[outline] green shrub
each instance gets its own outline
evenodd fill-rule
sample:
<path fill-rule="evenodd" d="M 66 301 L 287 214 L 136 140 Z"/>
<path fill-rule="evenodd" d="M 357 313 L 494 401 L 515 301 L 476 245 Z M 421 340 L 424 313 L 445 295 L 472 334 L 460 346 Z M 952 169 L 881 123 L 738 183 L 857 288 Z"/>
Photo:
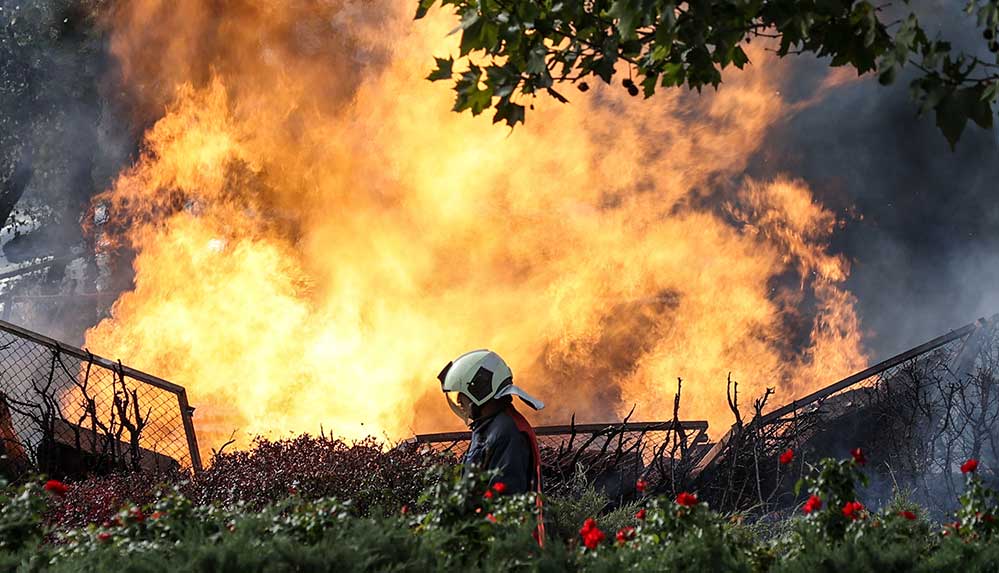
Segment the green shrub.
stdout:
<path fill-rule="evenodd" d="M 30 482 L 17 487 L 9 485 L 4 479 L 0 477 L 0 554 L 17 552 L 25 548 L 37 545 L 43 536 L 42 515 L 46 506 L 44 493 L 40 484 Z"/>
<path fill-rule="evenodd" d="M 192 571 L 467 571 L 476 572 L 535 571 L 539 572 L 684 571 L 786 572 L 994 570 L 999 558 L 994 517 L 999 499 L 966 464 L 967 482 L 954 522 L 942 527 L 926 520 L 926 513 L 900 498 L 877 513 L 857 503 L 857 485 L 864 483 L 860 459 L 820 461 L 799 486 L 820 501 L 797 509 L 795 516 L 761 525 L 744 525 L 741 517 L 720 515 L 687 491 L 675 499 L 643 498 L 636 504 L 615 508 L 591 487 L 581 483 L 576 497 L 546 500 L 549 533 L 542 547 L 536 540 L 539 513 L 534 494 L 507 495 L 500 484 L 489 485 L 490 474 L 463 474 L 453 466 L 437 466 L 413 480 L 430 485 L 416 501 L 391 514 L 358 511 L 353 500 L 293 494 L 261 508 L 255 500 L 210 504 L 194 503 L 182 483 L 160 489 L 143 505 L 127 504 L 106 521 L 79 526 L 46 525 L 42 518 L 46 505 L 63 503 L 61 484 L 28 483 L 18 487 L 3 485 L 0 496 L 0 571 L 121 571 L 125 572 Z"/>
<path fill-rule="evenodd" d="M 761 560 L 754 540 L 743 534 L 735 524 L 709 509 L 705 503 L 699 502 L 693 494 L 681 493 L 674 502 L 660 498 L 650 500 L 634 530 L 622 530 L 615 533 L 612 547 L 603 545 L 594 550 L 587 549 L 581 563 L 583 571 L 606 572 L 628 569 L 648 571 L 752 571 L 756 563 Z"/>
<path fill-rule="evenodd" d="M 599 516 L 601 525 L 609 531 L 615 532 L 625 527 L 639 525 L 635 515 L 642 506 L 638 503 L 629 503 L 615 508 L 607 496 L 597 491 L 593 484 L 585 479 L 584 472 L 576 472 L 576 477 L 569 486 L 567 495 L 547 499 L 544 509 L 548 535 L 556 539 L 567 541 L 574 544 L 579 538 L 578 532 L 581 525 L 587 518 Z"/>

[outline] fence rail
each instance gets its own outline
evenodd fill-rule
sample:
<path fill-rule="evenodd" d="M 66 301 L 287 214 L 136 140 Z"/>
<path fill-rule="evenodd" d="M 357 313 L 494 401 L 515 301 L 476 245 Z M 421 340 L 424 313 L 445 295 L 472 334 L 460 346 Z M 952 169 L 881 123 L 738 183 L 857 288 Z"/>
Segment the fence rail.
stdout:
<path fill-rule="evenodd" d="M 54 475 L 70 475 L 117 469 L 148 470 L 188 469 L 199 472 L 202 468 L 192 417 L 193 411 L 183 387 L 9 323 L 0 321 L 0 453 L 6 457 L 0 461 L 0 469 L 9 475 L 38 470 Z"/>
<path fill-rule="evenodd" d="M 630 495 L 638 477 L 647 479 L 655 490 L 670 491 L 686 480 L 687 473 L 711 446 L 707 435 L 708 423 L 704 421 L 670 421 L 630 422 L 626 420 L 620 423 L 602 424 L 577 424 L 542 426 L 535 428 L 541 454 L 542 470 L 548 491 L 570 486 L 574 479 L 583 476 L 600 485 L 612 498 Z M 439 452 L 462 456 L 467 449 L 472 435 L 469 431 L 417 435 L 414 439 L 416 444 L 430 447 Z"/>

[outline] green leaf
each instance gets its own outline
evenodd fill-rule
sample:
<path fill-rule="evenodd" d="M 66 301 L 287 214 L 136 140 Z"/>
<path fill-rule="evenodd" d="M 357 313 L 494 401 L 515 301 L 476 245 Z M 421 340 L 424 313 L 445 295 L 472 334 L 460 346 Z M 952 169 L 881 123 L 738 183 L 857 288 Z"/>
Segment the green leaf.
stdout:
<path fill-rule="evenodd" d="M 438 0 L 419 0 L 417 10 L 414 19 L 418 20 L 426 16 L 429 10 Z"/>
<path fill-rule="evenodd" d="M 465 98 L 462 107 L 459 108 L 457 102 L 454 111 L 463 111 L 468 108 L 474 115 L 478 115 L 490 106 L 491 99 L 492 95 L 491 90 L 485 89 L 480 89 L 468 93 Z"/>
<path fill-rule="evenodd" d="M 663 68 L 663 72 L 661 86 L 666 87 L 678 86 L 683 84 L 685 80 L 685 70 L 683 64 L 679 63 L 668 63 Z"/>
<path fill-rule="evenodd" d="M 743 69 L 744 65 L 749 62 L 748 56 L 743 50 L 740 46 L 735 46 L 733 51 L 732 58 L 732 64 L 736 66 L 739 69 Z"/>
<path fill-rule="evenodd" d="M 612 77 L 614 73 L 614 62 L 608 58 L 598 58 L 593 61 L 590 67 L 591 71 L 602 79 L 606 83 L 610 83 Z"/>
<path fill-rule="evenodd" d="M 457 94 L 453 111 L 460 112 L 469 109 L 474 116 L 479 114 L 490 105 L 492 96 L 492 89 L 487 86 L 485 89 L 480 88 L 481 68 L 472 65 L 469 70 L 463 73 L 455 85 L 455 90 Z"/>
<path fill-rule="evenodd" d="M 496 23 L 482 16 L 474 9 L 469 9 L 464 14 L 459 29 L 463 31 L 460 46 L 460 56 L 467 56 L 470 52 L 480 50 L 492 52 L 497 44 L 499 35 L 499 29 Z"/>
<path fill-rule="evenodd" d="M 993 124 L 993 114 L 989 99 L 985 96 L 986 88 L 984 85 L 978 85 L 960 90 L 956 95 L 961 99 L 969 118 L 982 128 L 987 129 L 991 129 Z"/>
<path fill-rule="evenodd" d="M 497 123 L 504 120 L 508 126 L 513 127 L 518 123 L 524 123 L 525 119 L 525 109 L 523 105 L 516 104 L 507 99 L 503 99 L 496 105 L 496 112 L 493 117 L 493 124 Z"/>
<path fill-rule="evenodd" d="M 463 30 L 460 45 L 460 55 L 465 56 L 472 51 L 486 47 L 482 40 L 484 21 L 476 17 L 466 26 L 463 18 L 462 26 Z"/>
<path fill-rule="evenodd" d="M 657 43 L 655 48 L 652 51 L 650 55 L 650 61 L 654 63 L 665 60 L 671 52 L 672 44 L 670 43 L 663 44 Z"/>
<path fill-rule="evenodd" d="M 431 81 L 435 81 L 451 79 L 453 75 L 453 58 L 449 57 L 447 59 L 435 57 L 437 68 L 426 78 Z"/>
<path fill-rule="evenodd" d="M 651 97 L 654 94 L 659 77 L 659 74 L 647 73 L 644 78 L 642 82 L 643 92 L 644 97 L 647 98 Z"/>
<path fill-rule="evenodd" d="M 935 110 L 942 100 L 950 94 L 952 90 L 943 83 L 939 76 L 933 75 L 929 75 L 924 77 L 915 79 L 911 82 L 910 87 L 913 99 L 921 102 L 919 113 L 924 114 L 931 110 Z"/>
<path fill-rule="evenodd" d="M 642 42 L 636 39 L 621 42 L 619 49 L 619 54 L 624 57 L 633 58 L 638 56 L 642 53 L 643 46 Z"/>
<path fill-rule="evenodd" d="M 545 57 L 546 55 L 545 47 L 542 45 L 537 45 L 528 53 L 527 65 L 526 69 L 528 73 L 534 74 L 538 74 L 543 72 L 547 69 Z"/>
<path fill-rule="evenodd" d="M 890 65 L 881 70 L 879 74 L 878 80 L 881 85 L 890 85 L 895 81 L 897 72 L 897 67 L 894 65 Z"/>
<path fill-rule="evenodd" d="M 461 21 L 458 29 L 464 30 L 470 27 L 481 20 L 479 12 L 475 8 L 470 8 L 463 13 Z"/>
<path fill-rule="evenodd" d="M 941 130 L 953 150 L 969 119 L 973 121 L 982 128 L 991 129 L 993 125 L 993 112 L 990 101 L 984 97 L 986 89 L 982 84 L 956 90 L 941 99 L 935 108 L 937 125 Z"/>
<path fill-rule="evenodd" d="M 953 150 L 965 127 L 968 119 L 968 113 L 962 104 L 961 99 L 951 94 L 942 99 L 935 109 L 936 115 L 936 124 L 942 132 Z"/>
<path fill-rule="evenodd" d="M 743 47 L 744 32 L 762 24 L 778 36 L 777 54 L 810 53 L 836 66 L 849 66 L 861 74 L 874 70 L 882 84 L 891 84 L 915 56 L 926 74 L 909 84 L 923 114 L 933 110 L 942 131 L 953 146 L 969 119 L 985 127 L 994 122 L 993 102 L 999 97 L 999 86 L 970 79 L 973 53 L 962 52 L 941 39 L 930 40 L 914 14 L 907 8 L 892 17 L 903 17 L 892 25 L 872 0 L 793 2 L 789 0 L 713 0 L 679 3 L 668 0 L 593 0 L 585 3 L 554 0 L 417 0 L 416 18 L 423 18 L 433 7 L 454 8 L 462 20 L 452 33 L 460 33 L 460 57 L 438 61 L 428 79 L 435 81 L 455 77 L 455 58 L 461 67 L 477 62 L 489 73 L 486 80 L 461 77 L 455 84 L 455 108 L 480 113 L 495 101 L 506 102 L 515 93 L 535 96 L 540 90 L 559 89 L 558 83 L 595 75 L 610 83 L 621 58 L 637 65 L 646 97 L 653 95 L 655 88 L 683 86 L 700 91 L 705 86 L 719 86 L 723 69 L 730 64 L 741 69 L 751 61 Z M 981 26 L 999 26 L 999 0 L 965 0 L 976 6 Z M 522 123 L 523 108 L 507 102 L 501 112 L 497 103 L 497 122 Z"/>
<path fill-rule="evenodd" d="M 640 0 L 615 0 L 606 14 L 617 21 L 616 27 L 620 35 L 623 40 L 630 40 L 636 37 L 635 31 L 641 18 L 640 4 Z"/>
<path fill-rule="evenodd" d="M 512 93 L 520 81 L 520 76 L 516 74 L 516 69 L 508 64 L 507 66 L 491 66 L 486 69 L 487 79 L 486 84 L 492 89 L 494 97 L 506 98 Z"/>

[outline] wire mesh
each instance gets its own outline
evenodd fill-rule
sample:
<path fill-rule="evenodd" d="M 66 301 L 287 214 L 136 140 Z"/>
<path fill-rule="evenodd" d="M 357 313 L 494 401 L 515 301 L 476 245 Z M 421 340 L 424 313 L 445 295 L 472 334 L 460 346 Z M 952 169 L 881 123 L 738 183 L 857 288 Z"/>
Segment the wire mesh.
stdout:
<path fill-rule="evenodd" d="M 716 499 L 719 507 L 765 506 L 782 496 L 788 499 L 795 497 L 787 485 L 803 470 L 809 456 L 844 456 L 850 448 L 863 446 L 875 468 L 889 468 L 894 485 L 918 492 L 926 499 L 952 498 L 958 486 L 953 479 L 961 462 L 971 457 L 986 460 L 989 467 L 999 466 L 999 315 L 965 326 L 891 358 L 756 418 L 742 426 L 738 425 L 720 439 L 695 470 L 701 490 Z M 778 455 L 792 448 L 796 467 L 778 469 Z"/>
<path fill-rule="evenodd" d="M 15 476 L 32 471 L 67 476 L 126 469 L 135 471 L 200 470 L 201 464 L 189 406 L 184 388 L 5 322 L 0 322 L 0 455 L 0 469 Z"/>
<path fill-rule="evenodd" d="M 840 382 L 811 399 L 800 400 L 763 417 L 759 426 L 768 426 L 769 450 L 778 451 L 791 439 L 800 444 L 825 428 L 823 421 L 848 415 L 852 411 L 878 412 L 880 418 L 902 415 L 915 409 L 951 409 L 946 393 L 971 388 L 991 357 L 988 349 L 996 347 L 997 317 L 969 325 L 852 377 L 847 384 Z M 914 419 L 896 429 L 919 427 Z"/>

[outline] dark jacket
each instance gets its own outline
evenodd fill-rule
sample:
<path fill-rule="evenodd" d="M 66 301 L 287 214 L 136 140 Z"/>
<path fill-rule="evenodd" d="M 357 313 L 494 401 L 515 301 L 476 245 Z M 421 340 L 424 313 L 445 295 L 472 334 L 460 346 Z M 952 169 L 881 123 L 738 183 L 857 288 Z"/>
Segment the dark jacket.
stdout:
<path fill-rule="evenodd" d="M 534 489 L 535 472 L 532 447 L 527 435 L 519 430 L 513 418 L 505 410 L 491 416 L 478 419 L 473 422 L 470 444 L 464 458 L 466 472 L 473 466 L 481 470 L 498 470 L 498 475 L 491 479 L 490 485 L 500 481 L 506 485 L 506 491 L 511 494 L 524 493 Z"/>

